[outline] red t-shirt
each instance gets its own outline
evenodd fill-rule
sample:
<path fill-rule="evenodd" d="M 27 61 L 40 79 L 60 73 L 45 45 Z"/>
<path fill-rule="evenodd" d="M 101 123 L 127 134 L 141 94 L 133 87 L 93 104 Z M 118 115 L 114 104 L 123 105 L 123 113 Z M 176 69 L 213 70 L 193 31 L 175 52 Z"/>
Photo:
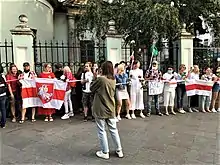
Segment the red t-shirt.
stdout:
<path fill-rule="evenodd" d="M 18 81 L 18 76 L 17 75 L 7 74 L 6 76 L 6 80 L 10 82 L 7 82 L 7 84 L 9 84 L 11 86 L 12 92 L 16 92 L 19 86 Z"/>

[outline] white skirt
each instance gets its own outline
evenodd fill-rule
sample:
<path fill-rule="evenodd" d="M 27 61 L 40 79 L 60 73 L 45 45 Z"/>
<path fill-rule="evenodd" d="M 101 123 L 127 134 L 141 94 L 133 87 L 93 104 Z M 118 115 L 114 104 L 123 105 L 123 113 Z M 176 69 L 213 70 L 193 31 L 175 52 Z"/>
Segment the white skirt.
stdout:
<path fill-rule="evenodd" d="M 116 89 L 116 94 L 117 100 L 124 100 L 129 99 L 129 97 L 128 92 L 126 87 L 125 89 L 121 90 Z"/>

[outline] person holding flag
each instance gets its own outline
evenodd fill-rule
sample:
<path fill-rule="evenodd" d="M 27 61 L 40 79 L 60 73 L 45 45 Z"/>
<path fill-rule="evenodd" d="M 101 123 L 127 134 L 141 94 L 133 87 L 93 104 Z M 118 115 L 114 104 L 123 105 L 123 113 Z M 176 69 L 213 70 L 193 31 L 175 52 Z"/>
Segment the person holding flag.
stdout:
<path fill-rule="evenodd" d="M 158 81 L 162 79 L 162 74 L 158 69 L 158 62 L 153 60 L 151 69 L 147 70 L 145 76 L 145 80 L 150 81 Z M 163 115 L 160 110 L 159 107 L 159 95 L 149 95 L 149 92 L 148 94 L 148 103 L 147 101 L 148 107 L 147 105 L 148 109 L 147 115 L 149 118 L 151 114 L 151 110 L 152 106 L 151 108 L 153 98 L 154 98 L 156 111 L 156 114 L 160 116 L 164 116 Z"/>

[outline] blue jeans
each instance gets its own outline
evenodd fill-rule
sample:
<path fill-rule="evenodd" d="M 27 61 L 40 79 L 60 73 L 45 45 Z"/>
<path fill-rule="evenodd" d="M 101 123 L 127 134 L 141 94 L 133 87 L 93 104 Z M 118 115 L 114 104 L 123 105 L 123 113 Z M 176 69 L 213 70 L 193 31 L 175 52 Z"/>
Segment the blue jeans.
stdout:
<path fill-rule="evenodd" d="M 114 143 L 116 148 L 116 151 L 118 151 L 122 150 L 121 143 L 115 119 L 101 119 L 97 118 L 95 119 L 96 121 L 97 129 L 98 133 L 98 137 L 100 142 L 102 152 L 107 153 L 109 152 L 109 147 L 108 143 L 107 134 L 105 128 L 105 124 L 109 125 L 108 126 L 108 128 Z"/>
<path fill-rule="evenodd" d="M 202 110 L 209 110 L 211 100 L 211 96 L 202 96 Z"/>
<path fill-rule="evenodd" d="M 177 84 L 176 93 L 177 91 L 177 107 L 178 109 L 183 108 L 183 100 L 186 93 L 185 84 Z"/>
<path fill-rule="evenodd" d="M 1 98 L 0 96 L 0 104 L 1 118 L 1 122 L 0 123 L 1 127 L 4 127 L 6 122 L 6 103 L 7 97 L 6 96 L 2 96 Z"/>
<path fill-rule="evenodd" d="M 156 113 L 159 113 L 160 112 L 159 105 L 159 95 L 154 95 L 152 96 L 148 95 L 148 113 L 152 113 L 151 112 L 152 107 L 151 106 L 153 98 L 154 98 L 155 105 Z"/>

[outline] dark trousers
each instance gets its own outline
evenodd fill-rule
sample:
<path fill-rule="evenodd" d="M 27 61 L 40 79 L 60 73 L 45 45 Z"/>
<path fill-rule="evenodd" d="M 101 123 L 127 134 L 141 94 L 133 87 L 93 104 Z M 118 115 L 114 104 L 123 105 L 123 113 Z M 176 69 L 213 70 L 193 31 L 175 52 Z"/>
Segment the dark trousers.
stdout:
<path fill-rule="evenodd" d="M 154 100 L 155 105 L 156 113 L 160 113 L 159 104 L 159 95 L 154 95 L 152 96 L 148 95 L 148 107 L 147 105 L 148 109 L 148 113 L 152 113 L 151 112 L 152 107 L 151 109 L 153 98 Z"/>
<path fill-rule="evenodd" d="M 7 97 L 6 96 L 2 96 L 1 98 L 0 96 L 0 104 L 1 118 L 1 123 L 0 121 L 1 127 L 4 127 L 6 122 L 6 103 Z"/>
<path fill-rule="evenodd" d="M 177 107 L 178 109 L 183 108 L 183 100 L 186 93 L 185 84 L 178 84 L 176 89 L 177 97 Z"/>

